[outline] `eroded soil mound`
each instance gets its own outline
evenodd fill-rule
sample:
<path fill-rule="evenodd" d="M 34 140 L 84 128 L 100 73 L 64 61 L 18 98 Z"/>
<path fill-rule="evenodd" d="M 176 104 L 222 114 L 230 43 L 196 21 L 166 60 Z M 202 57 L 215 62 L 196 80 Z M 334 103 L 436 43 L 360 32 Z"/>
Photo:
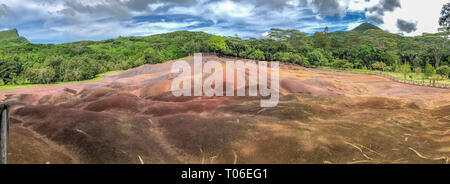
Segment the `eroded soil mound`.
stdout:
<path fill-rule="evenodd" d="M 293 65 L 280 65 L 280 102 L 276 108 L 260 108 L 260 97 L 174 97 L 170 91 L 172 81 L 176 75 L 170 73 L 171 62 L 162 64 L 142 66 L 122 73 L 109 75 L 99 82 L 65 84 L 0 91 L 0 102 L 12 104 L 9 163 L 140 163 L 140 158 L 146 163 L 446 163 L 450 154 L 450 91 L 446 89 L 430 88 L 401 84 L 382 77 L 360 74 L 337 73 L 309 70 Z M 216 60 L 224 63 L 227 59 L 204 56 L 204 61 Z M 183 58 L 191 63 L 194 58 Z"/>

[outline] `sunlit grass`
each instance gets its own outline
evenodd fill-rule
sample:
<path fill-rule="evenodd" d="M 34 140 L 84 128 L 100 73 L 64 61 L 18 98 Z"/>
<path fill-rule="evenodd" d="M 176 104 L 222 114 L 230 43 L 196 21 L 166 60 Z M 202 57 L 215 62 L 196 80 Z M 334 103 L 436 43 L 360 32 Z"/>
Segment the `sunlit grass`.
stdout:
<path fill-rule="evenodd" d="M 438 75 L 434 75 L 432 76 L 428 79 L 423 79 L 423 74 L 417 74 L 412 72 L 406 75 L 406 80 L 404 75 L 405 74 L 403 74 L 399 72 L 392 72 L 384 71 L 384 72 L 372 70 L 364 69 L 354 69 L 350 70 L 347 70 L 352 72 L 367 73 L 375 73 L 388 75 L 398 79 L 414 82 L 418 83 L 422 83 L 429 84 L 430 79 L 438 79 L 438 77 L 441 80 L 436 80 L 436 84 L 439 84 L 450 85 L 450 79 L 441 79 L 442 78 Z M 334 68 L 328 67 L 320 67 L 323 69 L 332 69 Z"/>
<path fill-rule="evenodd" d="M 6 85 L 0 86 L 0 90 L 9 90 L 18 88 L 22 88 L 35 86 L 42 85 L 40 84 L 24 84 L 20 85 Z"/>
<path fill-rule="evenodd" d="M 98 74 L 95 78 L 81 81 L 74 81 L 60 82 L 56 82 L 49 84 L 30 84 L 12 85 L 6 85 L 0 86 L 0 90 L 9 90 L 13 89 L 30 87 L 42 85 L 46 85 L 63 84 L 71 83 L 86 82 L 96 82 L 102 80 L 102 77 L 106 75 L 116 73 L 123 72 L 123 70 L 119 70 L 117 71 L 113 71 L 102 73 L 103 74 Z"/>

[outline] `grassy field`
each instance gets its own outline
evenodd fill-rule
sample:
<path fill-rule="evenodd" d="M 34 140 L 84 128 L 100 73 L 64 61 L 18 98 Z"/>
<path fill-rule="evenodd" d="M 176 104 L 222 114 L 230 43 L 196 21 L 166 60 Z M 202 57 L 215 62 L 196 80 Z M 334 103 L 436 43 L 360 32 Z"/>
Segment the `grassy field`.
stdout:
<path fill-rule="evenodd" d="M 348 70 L 352 72 L 367 73 L 375 73 L 388 75 L 402 80 L 405 80 L 404 76 L 402 73 L 396 72 L 392 72 L 384 71 L 384 72 L 372 70 L 358 69 L 351 69 L 353 70 Z M 422 77 L 422 74 L 410 73 L 406 76 L 406 80 L 409 81 L 420 83 L 429 83 L 430 79 L 434 79 L 441 78 L 437 75 L 434 75 L 428 79 L 425 79 L 425 81 Z M 436 84 L 450 85 L 450 79 L 439 79 L 441 80 L 436 80 Z M 321 69 L 336 70 L 336 69 L 329 67 L 321 67 Z"/>
<path fill-rule="evenodd" d="M 112 71 L 100 74 L 98 74 L 95 78 L 87 80 L 81 81 L 76 81 L 60 82 L 56 82 L 49 84 L 30 84 L 12 85 L 6 85 L 0 86 L 0 90 L 9 90 L 19 88 L 23 88 L 35 86 L 44 85 L 64 84 L 69 83 L 86 82 L 94 82 L 99 81 L 101 80 L 103 76 L 114 73 L 122 72 L 122 70 L 117 70 L 119 71 Z"/>

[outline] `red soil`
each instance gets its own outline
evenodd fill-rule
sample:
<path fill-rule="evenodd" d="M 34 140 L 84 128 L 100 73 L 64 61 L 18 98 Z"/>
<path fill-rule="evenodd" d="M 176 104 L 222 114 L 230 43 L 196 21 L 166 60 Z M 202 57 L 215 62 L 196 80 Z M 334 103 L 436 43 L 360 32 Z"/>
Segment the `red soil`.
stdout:
<path fill-rule="evenodd" d="M 142 66 L 122 73 L 107 75 L 102 81 L 30 87 L 0 92 L 1 103 L 12 104 L 10 163 L 139 163 L 139 156 L 146 163 L 443 163 L 450 154 L 450 90 L 401 84 L 379 76 L 308 70 L 298 66 L 280 64 L 280 104 L 274 108 L 260 108 L 260 97 L 174 97 L 170 91 L 172 79 L 177 76 L 170 74 L 171 61 L 163 64 Z M 204 61 L 217 60 L 223 63 L 228 59 L 204 56 Z M 183 58 L 192 64 L 193 57 Z"/>

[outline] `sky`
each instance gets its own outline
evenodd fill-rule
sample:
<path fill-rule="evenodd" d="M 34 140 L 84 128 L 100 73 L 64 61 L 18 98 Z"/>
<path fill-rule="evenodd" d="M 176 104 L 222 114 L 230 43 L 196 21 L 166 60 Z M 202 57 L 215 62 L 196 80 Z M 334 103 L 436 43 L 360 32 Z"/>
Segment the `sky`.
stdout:
<path fill-rule="evenodd" d="M 374 24 L 389 32 L 412 36 L 437 32 L 441 7 L 450 0 L 168 0 L 164 1 L 160 0 L 0 0 L 0 30 L 5 30 L 17 28 L 20 35 L 25 37 L 34 43 L 63 43 L 84 40 L 102 40 L 124 36 L 144 36 L 181 30 L 200 31 L 223 36 L 237 36 L 243 38 L 253 37 L 258 38 L 266 36 L 270 28 L 295 29 L 311 34 L 317 31 L 321 31 L 328 26 L 330 31 L 343 31 L 350 30 L 362 23 L 369 22 Z"/>

